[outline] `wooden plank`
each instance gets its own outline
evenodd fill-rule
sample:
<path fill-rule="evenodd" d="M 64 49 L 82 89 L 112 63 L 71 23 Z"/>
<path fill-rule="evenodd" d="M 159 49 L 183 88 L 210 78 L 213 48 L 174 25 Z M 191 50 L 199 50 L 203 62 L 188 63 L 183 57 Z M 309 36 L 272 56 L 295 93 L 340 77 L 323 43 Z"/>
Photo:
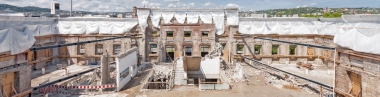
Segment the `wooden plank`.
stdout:
<path fill-rule="evenodd" d="M 16 95 L 11 96 L 13 97 L 23 97 L 27 95 L 32 92 L 32 89 L 28 89 L 30 90 L 27 90 Z"/>
<path fill-rule="evenodd" d="M 7 96 L 8 97 L 12 96 L 13 92 L 14 92 L 12 88 L 14 83 L 14 72 L 12 72 L 7 74 L 6 74 L 1 77 L 2 79 L 1 78 L 2 82 L 1 84 L 2 86 L 2 90 L 6 92 L 3 92 L 3 96 Z"/>

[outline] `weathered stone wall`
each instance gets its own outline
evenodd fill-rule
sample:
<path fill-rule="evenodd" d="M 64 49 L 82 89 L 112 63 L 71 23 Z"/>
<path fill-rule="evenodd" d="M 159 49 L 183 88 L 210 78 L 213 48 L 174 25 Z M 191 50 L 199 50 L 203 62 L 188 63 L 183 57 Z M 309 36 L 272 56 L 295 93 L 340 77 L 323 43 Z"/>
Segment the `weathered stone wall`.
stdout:
<path fill-rule="evenodd" d="M 361 57 L 358 57 L 350 54 L 340 53 L 340 63 L 336 68 L 336 75 L 335 79 L 336 89 L 346 92 L 350 91 L 351 87 L 351 81 L 349 76 L 347 72 L 353 72 L 358 74 L 361 75 L 361 83 L 362 97 L 375 97 L 379 95 L 380 95 L 380 85 L 379 83 L 380 79 L 379 74 L 380 76 L 380 61 Z"/>

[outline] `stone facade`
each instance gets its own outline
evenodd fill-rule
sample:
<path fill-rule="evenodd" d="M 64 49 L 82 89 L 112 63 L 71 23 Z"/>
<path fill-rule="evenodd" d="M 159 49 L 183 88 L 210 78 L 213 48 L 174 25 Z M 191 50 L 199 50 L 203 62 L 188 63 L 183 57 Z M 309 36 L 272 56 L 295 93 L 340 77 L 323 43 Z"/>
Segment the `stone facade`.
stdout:
<path fill-rule="evenodd" d="M 347 53 L 343 51 L 339 51 L 340 63 L 336 68 L 335 83 L 336 87 L 335 87 L 339 94 L 346 95 L 359 95 L 362 97 L 375 97 L 379 95 L 380 95 L 380 83 L 379 85 L 380 77 L 380 59 L 374 57 L 379 55 L 373 55 L 369 54 L 365 55 L 361 53 L 356 52 L 354 53 Z M 359 75 L 358 77 L 354 77 L 350 75 L 355 74 Z M 360 94 L 359 94 L 354 90 L 359 90 Z M 350 91 L 352 92 L 347 92 Z"/>

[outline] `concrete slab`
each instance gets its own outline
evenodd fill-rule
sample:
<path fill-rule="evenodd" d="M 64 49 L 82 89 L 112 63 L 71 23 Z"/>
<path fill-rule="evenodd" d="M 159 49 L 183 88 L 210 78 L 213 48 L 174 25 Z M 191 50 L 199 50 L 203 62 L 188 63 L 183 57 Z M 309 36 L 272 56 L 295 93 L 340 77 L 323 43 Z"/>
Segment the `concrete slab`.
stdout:
<path fill-rule="evenodd" d="M 66 76 L 62 76 L 65 75 L 66 70 L 63 69 L 58 71 L 56 66 L 48 66 L 50 67 L 46 67 L 45 70 L 46 74 L 44 75 L 42 75 L 42 70 L 40 70 L 32 71 L 32 75 L 31 86 L 34 87 L 38 86 L 40 84 L 45 82 L 49 82 L 55 80 L 65 77 Z M 79 73 L 80 72 L 84 70 L 86 70 L 97 66 L 99 65 L 71 65 L 66 68 L 69 70 L 69 74 Z"/>

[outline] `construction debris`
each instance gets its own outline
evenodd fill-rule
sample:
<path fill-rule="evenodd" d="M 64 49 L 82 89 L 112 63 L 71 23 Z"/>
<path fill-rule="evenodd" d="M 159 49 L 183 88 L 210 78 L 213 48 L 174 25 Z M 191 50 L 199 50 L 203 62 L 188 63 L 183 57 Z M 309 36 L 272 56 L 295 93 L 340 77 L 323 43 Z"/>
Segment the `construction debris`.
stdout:
<path fill-rule="evenodd" d="M 165 64 L 159 65 L 153 64 L 153 76 L 152 76 L 154 79 L 154 81 L 163 81 L 167 79 L 169 79 L 171 71 L 171 65 L 163 65 Z"/>
<path fill-rule="evenodd" d="M 223 48 L 221 44 L 214 42 L 212 43 L 211 44 L 211 48 L 212 48 L 210 52 L 208 52 L 210 53 L 206 55 L 205 58 L 207 58 L 212 59 L 218 56 L 221 56 L 222 52 L 221 54 Z M 204 60 L 204 58 L 201 59 Z"/>
<path fill-rule="evenodd" d="M 234 69 L 229 69 L 225 70 L 225 75 L 227 78 L 229 83 L 230 82 L 242 82 L 246 80 L 246 78 L 244 74 L 245 74 L 243 70 L 243 68 L 240 64 L 239 62 Z"/>
<path fill-rule="evenodd" d="M 297 64 L 297 68 L 305 68 L 311 70 L 315 69 L 314 68 L 314 67 L 311 63 L 307 63 L 299 62 Z"/>

